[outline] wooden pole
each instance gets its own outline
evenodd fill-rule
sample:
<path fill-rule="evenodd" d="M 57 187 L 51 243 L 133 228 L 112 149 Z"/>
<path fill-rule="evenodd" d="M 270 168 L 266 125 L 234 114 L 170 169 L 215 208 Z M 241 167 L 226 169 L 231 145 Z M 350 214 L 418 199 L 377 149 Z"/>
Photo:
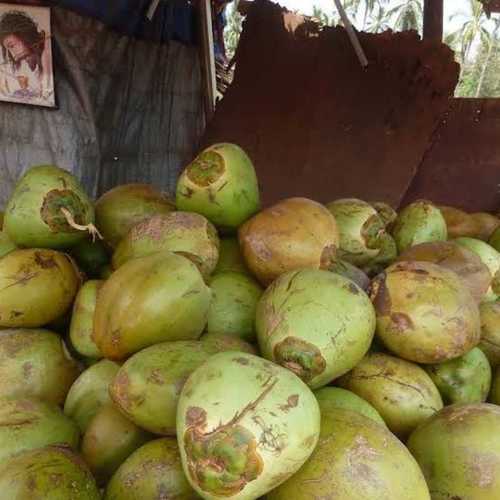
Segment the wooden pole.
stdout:
<path fill-rule="evenodd" d="M 204 76 L 204 91 L 205 111 L 207 123 L 212 117 L 215 110 L 217 85 L 214 47 L 213 26 L 211 0 L 202 0 L 199 2 L 200 8 L 201 40 L 201 57 Z"/>
<path fill-rule="evenodd" d="M 441 42 L 443 39 L 443 20 L 444 16 L 443 5 L 443 0 L 424 0 L 424 17 L 423 38 L 429 40 L 437 41 Z"/>

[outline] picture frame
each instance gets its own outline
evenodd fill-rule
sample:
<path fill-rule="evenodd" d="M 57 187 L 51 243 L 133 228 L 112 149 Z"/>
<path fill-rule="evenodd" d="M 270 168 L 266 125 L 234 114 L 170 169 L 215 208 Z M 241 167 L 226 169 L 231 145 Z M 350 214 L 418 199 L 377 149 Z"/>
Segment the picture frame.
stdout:
<path fill-rule="evenodd" d="M 34 5 L 23 5 L 4 2 L 0 2 L 0 102 L 16 103 L 51 108 L 56 108 L 56 102 L 52 44 L 51 12 L 50 7 Z"/>

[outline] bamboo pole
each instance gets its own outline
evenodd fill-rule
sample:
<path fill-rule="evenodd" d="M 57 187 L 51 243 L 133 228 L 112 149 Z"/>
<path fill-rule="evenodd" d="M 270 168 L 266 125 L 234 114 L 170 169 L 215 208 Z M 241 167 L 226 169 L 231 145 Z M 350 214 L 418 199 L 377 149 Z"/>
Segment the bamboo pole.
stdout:
<path fill-rule="evenodd" d="M 334 0 L 335 3 L 347 32 L 360 63 L 363 68 L 365 68 L 369 65 L 367 58 L 352 24 L 349 19 L 340 1 L 341 0 Z"/>

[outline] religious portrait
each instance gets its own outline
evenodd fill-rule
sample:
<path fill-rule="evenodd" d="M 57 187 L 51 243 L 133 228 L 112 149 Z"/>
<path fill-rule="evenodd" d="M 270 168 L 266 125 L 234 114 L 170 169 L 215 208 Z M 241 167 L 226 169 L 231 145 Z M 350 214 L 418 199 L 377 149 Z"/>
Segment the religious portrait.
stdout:
<path fill-rule="evenodd" d="M 0 101 L 4 101 L 49 107 L 55 107 L 55 98 L 52 53 L 50 8 L 46 7 L 16 5 L 0 2 Z"/>

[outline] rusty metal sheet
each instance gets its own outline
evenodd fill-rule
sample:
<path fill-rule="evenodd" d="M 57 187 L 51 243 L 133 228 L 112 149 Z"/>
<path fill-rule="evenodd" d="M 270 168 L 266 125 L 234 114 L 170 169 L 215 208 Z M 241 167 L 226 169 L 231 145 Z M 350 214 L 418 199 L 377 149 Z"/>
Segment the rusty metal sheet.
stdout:
<path fill-rule="evenodd" d="M 249 11 L 238 50 L 235 77 L 206 132 L 202 145 L 223 141 L 237 142 L 248 152 L 256 165 L 265 205 L 286 197 L 300 195 L 326 202 L 339 197 L 356 196 L 367 199 L 384 199 L 397 206 L 407 189 L 427 148 L 432 134 L 448 106 L 458 79 L 458 67 L 449 48 L 439 43 L 420 40 L 416 33 L 359 34 L 370 63 L 368 70 L 362 70 L 343 28 L 328 28 L 320 32 L 315 24 L 266 0 L 257 0 Z"/>
<path fill-rule="evenodd" d="M 455 99 L 452 106 L 434 136 L 432 146 L 427 153 L 403 202 L 408 203 L 418 198 L 428 198 L 438 203 L 460 207 L 468 211 L 498 211 L 500 207 L 500 99 Z"/>

